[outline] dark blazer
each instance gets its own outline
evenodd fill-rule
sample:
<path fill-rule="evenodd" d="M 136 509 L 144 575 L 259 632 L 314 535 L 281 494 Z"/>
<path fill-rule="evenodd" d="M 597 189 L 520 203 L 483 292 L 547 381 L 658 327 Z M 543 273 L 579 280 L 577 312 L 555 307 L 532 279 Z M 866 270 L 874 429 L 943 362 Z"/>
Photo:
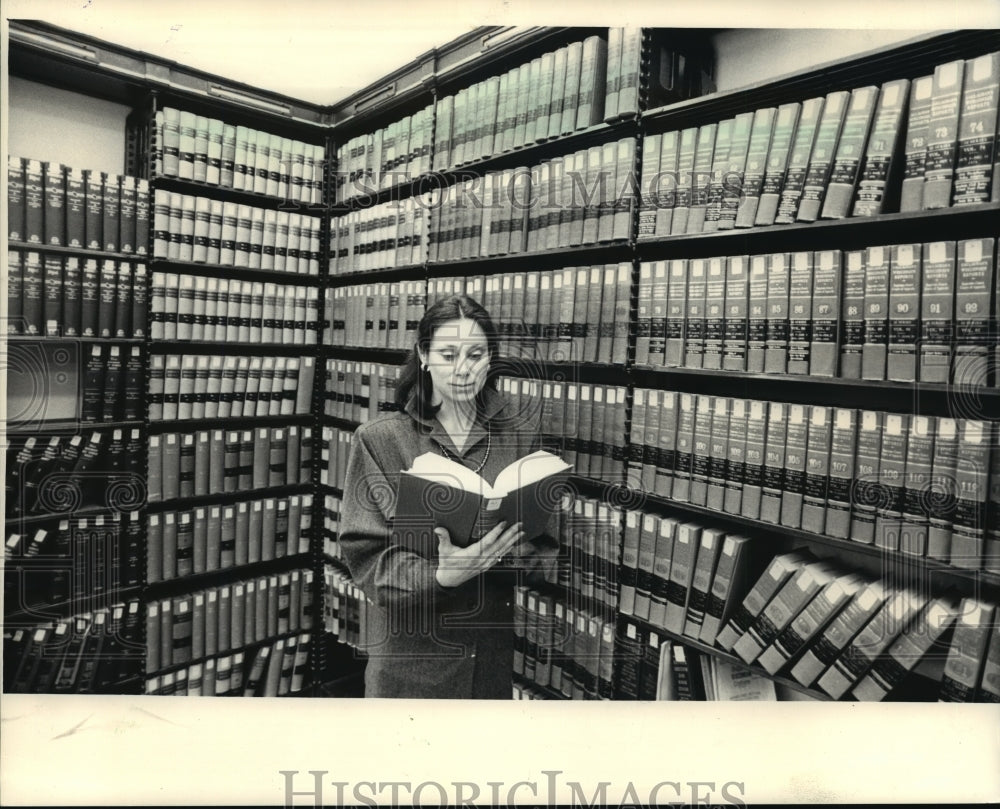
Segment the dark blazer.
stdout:
<path fill-rule="evenodd" d="M 357 585 L 376 606 L 369 609 L 373 631 L 367 649 L 366 697 L 510 699 L 513 649 L 513 587 L 518 571 L 494 568 L 456 588 L 444 588 L 435 581 L 436 562 L 404 548 L 393 539 L 391 528 L 399 472 L 410 467 L 415 458 L 426 451 L 442 454 L 441 446 L 474 470 L 490 452 L 480 475 L 492 484 L 503 467 L 540 447 L 537 415 L 513 413 L 513 406 L 503 395 L 487 389 L 483 417 L 478 421 L 464 452 L 459 453 L 440 421 L 419 418 L 412 399 L 404 412 L 386 414 L 360 426 L 354 434 L 341 506 L 339 538 L 346 562 Z M 437 548 L 437 538 L 431 535 L 428 547 Z"/>

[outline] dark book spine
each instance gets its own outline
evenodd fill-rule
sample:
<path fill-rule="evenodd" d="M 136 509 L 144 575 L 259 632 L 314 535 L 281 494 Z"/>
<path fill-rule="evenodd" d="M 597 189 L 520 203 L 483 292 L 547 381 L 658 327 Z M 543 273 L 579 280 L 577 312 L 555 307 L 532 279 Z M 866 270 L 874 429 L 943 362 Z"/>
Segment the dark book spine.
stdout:
<path fill-rule="evenodd" d="M 63 259 L 58 256 L 46 256 L 44 262 L 44 286 L 43 311 L 44 335 L 49 336 L 61 336 L 63 327 L 62 307 L 63 299 Z"/>
<path fill-rule="evenodd" d="M 86 197 L 84 175 L 82 170 L 68 168 L 66 176 L 66 246 L 81 248 L 86 246 Z"/>
<path fill-rule="evenodd" d="M 122 176 L 120 187 L 120 228 L 119 251 L 126 253 L 136 253 L 137 224 L 136 213 L 137 209 L 136 178 L 128 176 Z"/>
<path fill-rule="evenodd" d="M 86 205 L 85 226 L 86 248 L 96 250 L 104 250 L 103 223 L 103 214 L 104 196 L 102 176 L 100 172 L 92 170 L 84 170 L 84 181 Z"/>
<path fill-rule="evenodd" d="M 82 278 L 79 260 L 75 257 L 68 257 L 65 262 L 63 277 L 63 324 L 65 336 L 76 337 L 81 335 L 81 310 Z"/>
<path fill-rule="evenodd" d="M 81 420 L 85 422 L 98 422 L 101 411 L 104 386 L 104 347 L 99 345 L 93 345 L 85 368 L 82 389 Z"/>
<path fill-rule="evenodd" d="M 132 336 L 130 317 L 132 310 L 132 288 L 131 267 L 123 261 L 118 267 L 116 278 L 116 298 L 114 328 L 113 334 L 117 338 L 126 338 Z"/>
<path fill-rule="evenodd" d="M 25 217 L 23 240 L 32 244 L 44 245 L 44 192 L 43 169 L 41 162 L 34 160 L 25 160 L 24 195 Z"/>
<path fill-rule="evenodd" d="M 150 221 L 149 217 L 150 205 L 148 181 L 144 179 L 137 179 L 135 194 L 135 235 L 134 252 L 138 255 L 144 256 L 149 254 L 149 231 Z"/>
<path fill-rule="evenodd" d="M 142 346 L 132 346 L 129 357 L 125 365 L 123 401 L 123 416 L 125 420 L 140 420 L 143 416 L 144 366 Z"/>
<path fill-rule="evenodd" d="M 108 349 L 108 356 L 105 366 L 102 411 L 102 421 L 112 421 L 121 418 L 122 407 L 121 400 L 123 377 L 123 367 L 121 353 L 121 346 L 112 344 Z"/>
<path fill-rule="evenodd" d="M 35 252 L 27 252 L 23 267 L 22 295 L 21 312 L 24 324 L 24 334 L 39 336 L 44 335 L 43 272 L 41 256 Z"/>
<path fill-rule="evenodd" d="M 98 320 L 96 336 L 106 338 L 114 337 L 116 303 L 117 299 L 117 279 L 115 262 L 107 260 L 102 263 L 99 278 Z"/>
<path fill-rule="evenodd" d="M 13 241 L 26 241 L 25 178 L 24 167 L 22 159 L 8 156 L 7 171 L 8 238 Z"/>
<path fill-rule="evenodd" d="M 64 172 L 64 167 L 57 163 L 44 163 L 43 168 L 44 198 L 44 222 L 43 227 L 44 243 L 49 246 L 64 246 L 66 242 L 66 190 Z"/>
<path fill-rule="evenodd" d="M 109 252 L 118 252 L 120 243 L 121 206 L 120 185 L 120 177 L 116 174 L 108 173 L 103 176 L 103 213 L 102 222 L 103 244 L 102 249 Z"/>
<path fill-rule="evenodd" d="M 8 274 L 7 281 L 7 298 L 8 302 L 7 325 L 6 333 L 15 335 L 24 334 L 26 330 L 23 316 L 22 303 L 22 295 L 24 280 L 24 257 L 22 252 L 14 249 L 9 249 L 7 259 Z"/>
<path fill-rule="evenodd" d="M 81 284 L 80 311 L 81 335 L 85 337 L 98 337 L 100 274 L 95 260 L 87 260 L 83 267 Z"/>

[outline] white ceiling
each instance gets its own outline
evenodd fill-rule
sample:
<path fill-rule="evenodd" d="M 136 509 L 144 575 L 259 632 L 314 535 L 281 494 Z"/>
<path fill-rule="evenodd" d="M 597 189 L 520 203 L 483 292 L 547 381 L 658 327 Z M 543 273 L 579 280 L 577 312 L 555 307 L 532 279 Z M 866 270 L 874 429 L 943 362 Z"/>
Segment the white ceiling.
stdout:
<path fill-rule="evenodd" d="M 426 51 L 480 25 L 553 24 L 617 25 L 634 24 L 684 26 L 884 28 L 974 27 L 1000 25 L 1000 5 L 993 0 L 956 0 L 932 11 L 913 0 L 828 0 L 824 3 L 802 3 L 797 0 L 776 0 L 747 4 L 734 0 L 577 0 L 561 4 L 556 0 L 259 0 L 202 0 L 198 2 L 119 0 L 5 0 L 5 18 L 38 19 L 238 81 L 319 104 L 333 104 Z"/>

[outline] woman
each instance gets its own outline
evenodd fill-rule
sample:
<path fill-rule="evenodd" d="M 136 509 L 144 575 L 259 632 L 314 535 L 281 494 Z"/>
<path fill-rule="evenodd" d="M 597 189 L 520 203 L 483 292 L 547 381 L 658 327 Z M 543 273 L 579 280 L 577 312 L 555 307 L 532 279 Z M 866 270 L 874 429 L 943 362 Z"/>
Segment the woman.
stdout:
<path fill-rule="evenodd" d="M 440 300 L 428 309 L 418 326 L 417 343 L 404 368 L 395 396 L 399 410 L 358 427 L 354 437 L 341 506 L 339 540 L 353 579 L 376 606 L 373 612 L 384 621 L 385 631 L 371 641 L 366 676 L 366 697 L 478 698 L 510 699 L 513 650 L 513 588 L 517 571 L 532 568 L 543 555 L 553 553 L 554 542 L 525 537 L 520 524 L 500 524 L 466 547 L 458 547 L 443 527 L 434 527 L 435 541 L 423 543 L 437 552 L 422 556 L 394 540 L 392 524 L 398 475 L 425 451 L 443 455 L 477 472 L 491 484 L 503 467 L 539 448 L 537 421 L 513 412 L 496 386 L 497 333 L 487 311 L 468 296 L 456 295 Z"/>

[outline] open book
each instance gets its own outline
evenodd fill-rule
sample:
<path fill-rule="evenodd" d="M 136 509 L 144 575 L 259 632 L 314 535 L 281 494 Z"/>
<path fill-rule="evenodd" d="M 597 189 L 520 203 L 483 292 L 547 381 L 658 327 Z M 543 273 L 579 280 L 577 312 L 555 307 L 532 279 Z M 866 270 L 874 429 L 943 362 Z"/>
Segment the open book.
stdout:
<path fill-rule="evenodd" d="M 511 524 L 521 522 L 528 539 L 544 532 L 550 516 L 558 507 L 571 466 L 557 456 L 542 449 L 515 461 L 503 469 L 492 486 L 478 474 L 455 461 L 433 453 L 425 453 L 417 457 L 410 468 L 400 473 L 393 527 L 400 541 L 421 553 L 432 555 L 437 543 L 436 537 L 432 540 L 434 548 L 424 548 L 427 526 L 440 526 L 447 529 L 454 544 L 464 547 L 475 541 L 501 521 Z"/>

